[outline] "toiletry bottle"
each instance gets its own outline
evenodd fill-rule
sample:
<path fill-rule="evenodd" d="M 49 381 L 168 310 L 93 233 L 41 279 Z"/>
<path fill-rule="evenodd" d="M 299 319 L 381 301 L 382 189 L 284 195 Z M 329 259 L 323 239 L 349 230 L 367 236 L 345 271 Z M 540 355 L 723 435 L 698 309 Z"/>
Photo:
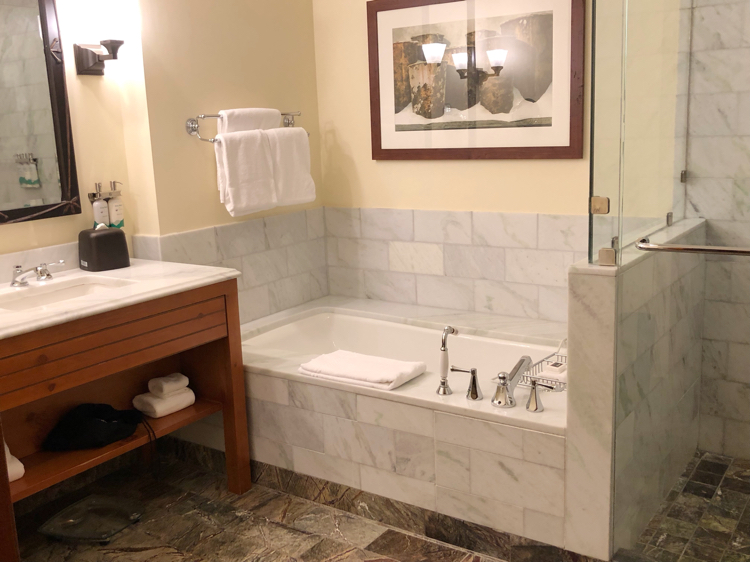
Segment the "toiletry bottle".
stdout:
<path fill-rule="evenodd" d="M 115 196 L 110 198 L 108 202 L 109 212 L 109 226 L 117 228 L 124 228 L 124 205 L 120 196 Z M 117 181 L 110 181 L 110 192 L 117 192 L 117 184 L 123 185 L 122 183 Z"/>
<path fill-rule="evenodd" d="M 94 221 L 93 228 L 97 228 L 98 225 L 102 224 L 109 227 L 110 221 L 108 206 L 107 202 L 101 198 L 102 183 L 96 183 L 95 186 L 98 197 L 93 203 Z"/>

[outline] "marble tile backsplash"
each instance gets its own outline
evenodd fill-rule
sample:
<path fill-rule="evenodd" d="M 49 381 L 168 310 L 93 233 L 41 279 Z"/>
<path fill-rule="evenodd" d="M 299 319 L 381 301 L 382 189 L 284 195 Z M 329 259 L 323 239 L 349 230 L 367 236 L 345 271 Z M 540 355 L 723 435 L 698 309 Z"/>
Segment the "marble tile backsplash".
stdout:
<path fill-rule="evenodd" d="M 241 322 L 245 323 L 304 303 L 328 295 L 328 281 L 324 233 L 324 210 L 320 208 L 162 236 L 133 235 L 133 253 L 136 258 L 228 267 L 238 270 L 243 274 L 238 283 Z"/>
<path fill-rule="evenodd" d="M 707 244 L 721 246 L 750 247 L 750 5 L 747 1 L 714 0 L 698 3 L 693 9 L 693 29 L 688 166 L 690 178 L 686 188 L 688 216 L 706 218 L 708 227 Z M 709 258 L 706 267 L 706 296 L 703 336 L 701 419 L 700 447 L 708 451 L 746 459 L 750 457 L 750 323 L 750 269 L 745 258 L 721 259 Z"/>
<path fill-rule="evenodd" d="M 573 263 L 586 257 L 588 238 L 588 220 L 586 216 L 577 216 L 408 210 L 325 208 L 326 247 L 330 294 L 492 313 L 567 322 L 567 269 Z"/>

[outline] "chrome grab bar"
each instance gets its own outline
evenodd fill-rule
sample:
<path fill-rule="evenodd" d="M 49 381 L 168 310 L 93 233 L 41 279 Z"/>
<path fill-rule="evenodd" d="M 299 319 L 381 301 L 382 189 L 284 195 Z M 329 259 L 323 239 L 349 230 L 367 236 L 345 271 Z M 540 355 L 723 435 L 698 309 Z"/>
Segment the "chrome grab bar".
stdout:
<path fill-rule="evenodd" d="M 714 246 L 689 245 L 671 244 L 660 245 L 658 244 L 651 244 L 648 238 L 643 238 L 635 244 L 636 248 L 643 251 L 656 252 L 692 253 L 705 254 L 729 255 L 738 256 L 750 256 L 750 248 Z"/>

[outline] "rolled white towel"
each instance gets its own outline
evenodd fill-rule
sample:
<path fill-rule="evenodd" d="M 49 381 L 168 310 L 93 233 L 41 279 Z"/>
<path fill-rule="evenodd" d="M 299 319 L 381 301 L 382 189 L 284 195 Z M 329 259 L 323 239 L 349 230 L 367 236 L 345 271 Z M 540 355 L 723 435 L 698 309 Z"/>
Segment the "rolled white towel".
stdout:
<path fill-rule="evenodd" d="M 164 398 L 158 397 L 151 393 L 142 394 L 135 397 L 132 402 L 134 407 L 149 417 L 154 418 L 160 418 L 184 409 L 195 403 L 195 396 L 192 390 L 188 388 L 183 388 Z"/>
<path fill-rule="evenodd" d="M 167 397 L 189 385 L 189 379 L 181 373 L 174 373 L 167 376 L 151 379 L 148 384 L 149 391 L 157 397 Z"/>
<path fill-rule="evenodd" d="M 25 473 L 25 468 L 21 461 L 19 460 L 11 454 L 7 444 L 4 443 L 4 447 L 9 478 L 9 482 L 13 482 L 23 477 Z"/>
<path fill-rule="evenodd" d="M 385 390 L 393 390 L 425 372 L 427 366 L 422 362 L 408 362 L 338 350 L 332 353 L 322 355 L 300 366 L 299 373 L 310 376 Z"/>

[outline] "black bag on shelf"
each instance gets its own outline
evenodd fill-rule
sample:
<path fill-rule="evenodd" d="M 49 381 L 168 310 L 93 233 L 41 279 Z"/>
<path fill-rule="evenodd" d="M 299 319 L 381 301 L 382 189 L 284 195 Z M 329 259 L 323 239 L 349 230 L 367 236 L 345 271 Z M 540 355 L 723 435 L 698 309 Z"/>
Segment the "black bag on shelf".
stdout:
<path fill-rule="evenodd" d="M 120 411 L 107 404 L 82 404 L 65 413 L 49 434 L 42 445 L 44 450 L 53 452 L 79 450 L 99 448 L 129 437 L 134 434 L 139 424 L 143 419 L 143 414 L 136 410 L 126 410 Z"/>

